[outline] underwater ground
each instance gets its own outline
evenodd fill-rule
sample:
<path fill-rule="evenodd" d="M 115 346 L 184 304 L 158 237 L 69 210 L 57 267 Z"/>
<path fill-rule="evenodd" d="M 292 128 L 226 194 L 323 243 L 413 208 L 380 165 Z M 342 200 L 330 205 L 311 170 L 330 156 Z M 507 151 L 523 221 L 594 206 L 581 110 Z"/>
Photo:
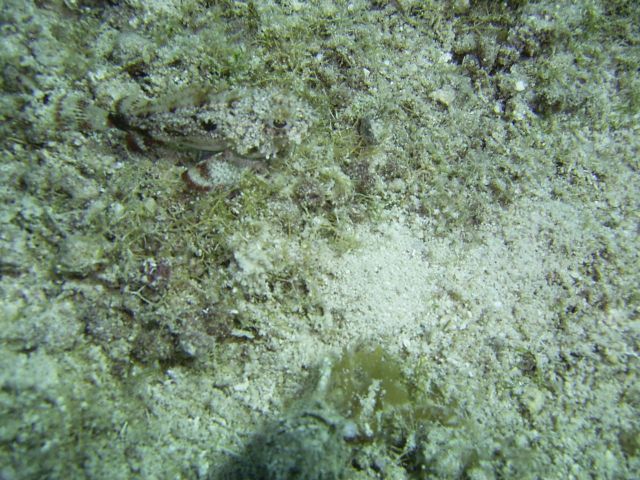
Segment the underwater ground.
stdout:
<path fill-rule="evenodd" d="M 1 42 L 0 161 L 0 477 L 4 479 L 339 479 L 624 479 L 640 477 L 640 321 L 640 8 L 634 0 L 508 1 L 456 0 L 253 1 L 211 0 L 5 0 L 0 3 Z"/>

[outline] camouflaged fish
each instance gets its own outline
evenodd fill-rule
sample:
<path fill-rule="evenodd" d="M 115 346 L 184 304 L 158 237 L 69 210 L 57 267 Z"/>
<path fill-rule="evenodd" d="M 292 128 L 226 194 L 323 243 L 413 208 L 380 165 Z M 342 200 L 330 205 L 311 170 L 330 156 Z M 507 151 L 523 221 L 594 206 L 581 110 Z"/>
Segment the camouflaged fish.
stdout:
<path fill-rule="evenodd" d="M 300 144 L 312 121 L 310 109 L 304 102 L 275 88 L 239 88 L 221 93 L 214 92 L 212 88 L 188 88 L 178 93 L 157 99 L 142 99 L 135 97 L 126 97 L 116 102 L 113 112 L 107 112 L 97 107 L 93 107 L 79 98 L 67 97 L 61 103 L 58 113 L 63 122 L 71 117 L 81 128 L 100 129 L 111 125 L 129 133 L 129 144 L 140 151 L 154 144 L 180 149 L 208 152 L 210 156 L 185 172 L 182 177 L 193 188 L 205 190 L 234 183 L 244 169 L 265 163 L 281 154 L 291 145 Z"/>

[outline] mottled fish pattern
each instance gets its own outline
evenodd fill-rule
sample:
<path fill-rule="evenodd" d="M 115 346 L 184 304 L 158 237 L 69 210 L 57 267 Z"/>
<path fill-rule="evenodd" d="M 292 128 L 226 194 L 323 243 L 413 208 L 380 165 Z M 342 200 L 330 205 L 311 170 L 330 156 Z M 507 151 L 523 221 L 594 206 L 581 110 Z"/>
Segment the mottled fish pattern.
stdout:
<path fill-rule="evenodd" d="M 198 151 L 210 154 L 207 158 L 185 172 L 183 178 L 193 188 L 205 190 L 233 183 L 244 169 L 256 164 L 262 165 L 281 154 L 291 145 L 300 144 L 313 120 L 309 106 L 294 96 L 275 88 L 237 88 L 222 92 L 216 92 L 210 88 L 196 88 L 192 87 L 158 99 L 148 99 L 136 97 L 126 97 L 117 101 L 112 111 L 108 112 L 88 104 L 78 96 L 69 96 L 64 99 L 58 112 L 59 119 L 68 124 L 74 122 L 81 128 L 99 129 L 109 125 L 127 132 L 130 137 L 130 144 L 141 150 L 152 144 L 160 144 L 172 148 Z"/>

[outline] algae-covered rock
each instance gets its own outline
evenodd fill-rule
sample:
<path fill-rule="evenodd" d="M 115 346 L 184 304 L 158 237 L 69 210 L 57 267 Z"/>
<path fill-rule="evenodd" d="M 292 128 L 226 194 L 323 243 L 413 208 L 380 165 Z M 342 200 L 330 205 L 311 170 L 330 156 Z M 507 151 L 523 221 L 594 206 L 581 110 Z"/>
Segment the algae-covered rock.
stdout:
<path fill-rule="evenodd" d="M 97 271 L 106 261 L 104 256 L 106 248 L 105 242 L 95 237 L 78 234 L 65 238 L 63 242 L 55 264 L 55 271 L 60 274 L 86 276 L 93 272 Z"/>

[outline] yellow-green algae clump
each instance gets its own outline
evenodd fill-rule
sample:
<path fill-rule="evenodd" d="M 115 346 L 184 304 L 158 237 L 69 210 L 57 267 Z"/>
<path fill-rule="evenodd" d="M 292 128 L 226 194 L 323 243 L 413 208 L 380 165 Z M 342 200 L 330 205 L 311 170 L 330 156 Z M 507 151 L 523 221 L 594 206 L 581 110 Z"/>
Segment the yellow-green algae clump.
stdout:
<path fill-rule="evenodd" d="M 327 391 L 327 395 L 329 402 L 334 404 L 344 415 L 356 419 L 373 417 L 386 410 L 406 407 L 412 399 L 411 387 L 399 362 L 386 352 L 379 346 L 370 347 L 362 346 L 352 350 L 345 351 L 332 368 Z"/>

